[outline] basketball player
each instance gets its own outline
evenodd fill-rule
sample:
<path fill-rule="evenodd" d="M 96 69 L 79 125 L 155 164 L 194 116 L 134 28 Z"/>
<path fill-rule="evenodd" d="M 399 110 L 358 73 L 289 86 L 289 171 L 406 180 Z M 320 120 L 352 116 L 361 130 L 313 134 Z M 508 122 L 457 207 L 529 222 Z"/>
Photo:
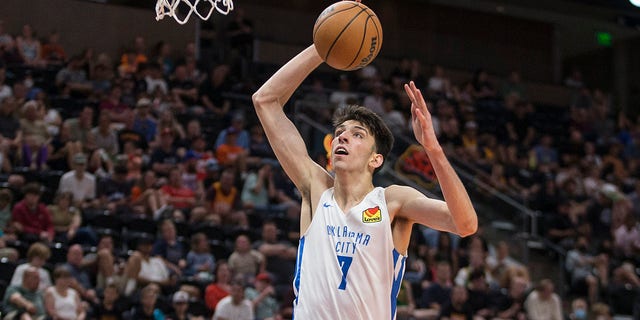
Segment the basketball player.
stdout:
<path fill-rule="evenodd" d="M 374 113 L 363 107 L 347 107 L 336 116 L 334 137 L 331 146 L 331 160 L 335 173 L 334 177 L 310 158 L 301 135 L 283 111 L 283 106 L 306 77 L 323 62 L 313 44 L 291 60 L 271 77 L 253 96 L 255 108 L 270 143 L 283 168 L 302 194 L 301 225 L 294 288 L 296 295 L 294 302 L 294 315 L 296 319 L 395 319 L 397 296 L 403 275 L 412 226 L 416 223 L 463 236 L 473 234 L 477 228 L 477 217 L 466 190 L 446 158 L 436 138 L 425 101 L 413 81 L 404 87 L 412 103 L 412 124 L 414 133 L 432 163 L 446 202 L 429 198 L 411 187 L 394 185 L 385 188 L 375 187 L 372 182 L 373 175 L 382 165 L 393 143 L 393 136 L 381 119 Z"/>

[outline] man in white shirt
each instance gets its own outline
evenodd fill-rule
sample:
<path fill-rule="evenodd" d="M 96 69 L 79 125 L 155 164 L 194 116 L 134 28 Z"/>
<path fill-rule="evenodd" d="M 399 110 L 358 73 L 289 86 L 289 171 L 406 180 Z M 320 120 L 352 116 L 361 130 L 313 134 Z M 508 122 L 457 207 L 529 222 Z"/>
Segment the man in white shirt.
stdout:
<path fill-rule="evenodd" d="M 74 204 L 81 208 L 87 207 L 96 197 L 96 184 L 95 177 L 91 174 L 85 171 L 86 169 L 87 158 L 84 154 L 80 153 L 73 156 L 73 169 L 62 176 L 60 180 L 58 192 L 72 192 Z"/>
<path fill-rule="evenodd" d="M 560 320 L 564 319 L 562 312 L 562 303 L 558 295 L 554 291 L 554 286 L 550 279 L 543 279 L 535 290 L 529 294 L 525 301 L 525 308 L 527 311 L 527 319 L 536 320 Z"/>
<path fill-rule="evenodd" d="M 254 313 L 252 304 L 244 295 L 244 286 L 241 280 L 233 280 L 231 286 L 230 295 L 224 298 L 217 304 L 213 318 L 213 320 L 254 320 Z"/>

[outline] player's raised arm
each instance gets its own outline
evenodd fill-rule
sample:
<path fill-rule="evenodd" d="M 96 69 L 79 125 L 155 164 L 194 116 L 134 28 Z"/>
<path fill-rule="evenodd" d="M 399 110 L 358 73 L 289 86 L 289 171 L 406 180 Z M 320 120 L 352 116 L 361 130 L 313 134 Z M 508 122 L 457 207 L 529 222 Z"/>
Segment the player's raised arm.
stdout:
<path fill-rule="evenodd" d="M 308 75 L 323 62 L 313 45 L 304 50 L 281 68 L 253 95 L 253 102 L 259 119 L 265 131 L 267 138 L 284 170 L 301 192 L 308 191 L 308 185 L 321 168 L 313 162 L 308 153 L 302 137 L 294 125 L 286 116 L 283 110 L 283 106 Z"/>
<path fill-rule="evenodd" d="M 473 234 L 477 229 L 478 222 L 476 213 L 466 190 L 461 181 L 446 157 L 438 141 L 433 128 L 431 116 L 421 92 L 416 88 L 415 83 L 405 84 L 405 90 L 411 101 L 412 125 L 415 136 L 418 141 L 423 147 L 431 162 L 443 194 L 446 203 L 433 199 L 429 199 L 425 196 L 409 198 L 402 204 L 399 214 L 418 223 L 433 226 L 441 230 L 453 232 L 462 236 Z"/>

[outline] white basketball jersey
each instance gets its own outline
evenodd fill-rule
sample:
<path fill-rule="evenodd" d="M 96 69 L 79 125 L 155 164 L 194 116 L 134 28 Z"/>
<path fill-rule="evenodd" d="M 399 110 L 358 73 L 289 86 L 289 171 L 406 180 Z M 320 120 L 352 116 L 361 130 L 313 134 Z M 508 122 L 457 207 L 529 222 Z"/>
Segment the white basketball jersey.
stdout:
<path fill-rule="evenodd" d="M 295 320 L 320 319 L 370 320 L 377 319 L 396 319 L 396 301 L 404 271 L 406 257 L 395 250 L 393 242 L 390 217 L 387 208 L 383 188 L 377 187 L 372 191 L 357 205 L 344 214 L 334 201 L 333 188 L 326 190 L 321 197 L 309 228 L 301 238 L 299 243 L 294 286 L 296 296 L 294 303 L 294 316 Z"/>

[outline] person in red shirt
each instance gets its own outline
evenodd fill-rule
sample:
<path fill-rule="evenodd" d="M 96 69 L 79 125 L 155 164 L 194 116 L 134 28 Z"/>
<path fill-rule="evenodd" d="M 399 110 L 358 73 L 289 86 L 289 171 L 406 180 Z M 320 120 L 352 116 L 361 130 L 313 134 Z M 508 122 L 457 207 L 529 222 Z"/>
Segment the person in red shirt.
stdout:
<path fill-rule="evenodd" d="M 177 209 L 191 209 L 196 203 L 196 195 L 191 189 L 183 185 L 181 171 L 179 167 L 170 168 L 168 183 L 161 188 L 161 193 L 165 196 L 167 204 L 171 205 Z"/>
<path fill-rule="evenodd" d="M 28 242 L 31 242 L 39 240 L 52 241 L 54 236 L 54 230 L 50 213 L 45 204 L 40 202 L 41 191 L 39 183 L 29 183 L 24 188 L 24 199 L 17 203 L 12 210 L 12 224 L 20 238 Z"/>

